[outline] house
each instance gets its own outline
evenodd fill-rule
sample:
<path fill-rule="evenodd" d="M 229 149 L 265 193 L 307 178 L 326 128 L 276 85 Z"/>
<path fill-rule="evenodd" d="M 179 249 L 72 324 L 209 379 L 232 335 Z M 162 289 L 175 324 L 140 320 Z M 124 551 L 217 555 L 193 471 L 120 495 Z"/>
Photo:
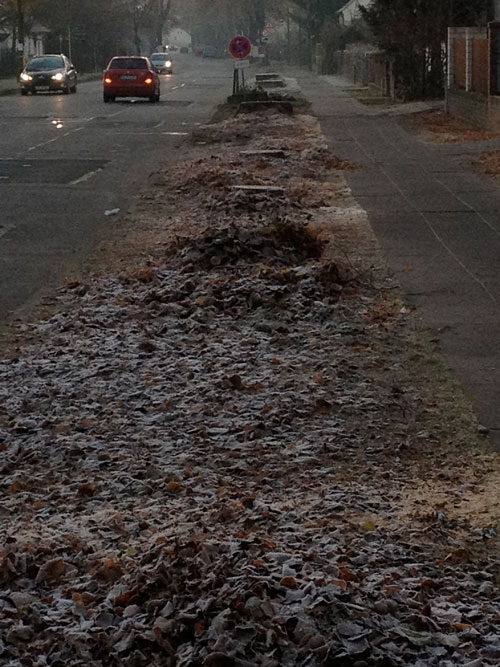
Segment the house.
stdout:
<path fill-rule="evenodd" d="M 44 53 L 44 43 L 49 30 L 44 26 L 37 23 L 33 23 L 26 32 L 24 43 L 20 44 L 16 38 L 15 24 L 13 22 L 12 14 L 7 12 L 3 9 L 0 2 L 0 74 L 5 75 L 12 74 L 19 69 L 20 62 L 34 55 L 39 55 Z"/>
<path fill-rule="evenodd" d="M 372 0 L 349 0 L 346 4 L 341 7 L 337 12 L 338 21 L 341 26 L 346 26 L 350 24 L 354 21 L 360 18 L 360 14 L 359 7 L 366 7 L 371 4 Z"/>

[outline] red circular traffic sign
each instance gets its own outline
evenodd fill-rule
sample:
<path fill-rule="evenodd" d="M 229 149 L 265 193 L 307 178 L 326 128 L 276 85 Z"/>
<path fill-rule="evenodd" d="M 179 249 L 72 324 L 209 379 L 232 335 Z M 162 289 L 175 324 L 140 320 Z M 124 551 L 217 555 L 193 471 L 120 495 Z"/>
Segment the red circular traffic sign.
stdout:
<path fill-rule="evenodd" d="M 244 59 L 250 56 L 252 47 L 251 43 L 249 39 L 243 36 L 235 36 L 231 41 L 229 45 L 229 51 L 232 56 L 237 59 Z"/>

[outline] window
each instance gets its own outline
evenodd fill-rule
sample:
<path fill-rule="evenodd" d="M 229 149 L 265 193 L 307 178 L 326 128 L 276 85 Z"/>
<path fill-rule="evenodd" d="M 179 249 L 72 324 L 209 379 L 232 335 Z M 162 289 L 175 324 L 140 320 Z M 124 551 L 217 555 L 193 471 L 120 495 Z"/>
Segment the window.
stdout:
<path fill-rule="evenodd" d="M 27 71 L 38 71 L 54 69 L 60 68 L 64 68 L 64 61 L 63 57 L 59 56 L 53 56 L 51 57 L 41 57 L 33 58 L 28 64 L 26 68 Z"/>
<path fill-rule="evenodd" d="M 149 69 L 147 60 L 144 58 L 115 58 L 110 62 L 109 69 L 130 69 L 128 70 L 137 69 Z"/>

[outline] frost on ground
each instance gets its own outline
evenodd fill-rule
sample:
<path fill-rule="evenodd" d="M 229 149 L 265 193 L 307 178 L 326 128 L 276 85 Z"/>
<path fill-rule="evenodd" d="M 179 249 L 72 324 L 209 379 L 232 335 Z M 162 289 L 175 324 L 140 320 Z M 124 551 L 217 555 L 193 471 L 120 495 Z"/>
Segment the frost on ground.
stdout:
<path fill-rule="evenodd" d="M 36 341 L 0 365 L 0 446 L 2 474 L 0 580 L 0 664 L 12 666 L 175 666 L 179 667 L 406 666 L 499 665 L 500 641 L 494 523 L 481 495 L 498 470 L 497 461 L 474 444 L 475 423 L 461 412 L 460 395 L 423 379 L 419 367 L 438 372 L 410 342 L 407 311 L 387 278 L 373 266 L 376 247 L 344 184 L 337 160 L 327 152 L 313 118 L 258 115 L 203 128 L 218 144 L 166 176 L 156 173 L 156 190 L 143 201 L 142 215 L 176 196 L 176 214 L 151 220 L 156 244 L 127 270 L 68 284 L 59 294 L 54 315 L 27 328 Z M 280 186 L 281 190 L 250 192 L 234 185 Z M 240 153 L 264 149 L 283 149 L 279 156 Z"/>

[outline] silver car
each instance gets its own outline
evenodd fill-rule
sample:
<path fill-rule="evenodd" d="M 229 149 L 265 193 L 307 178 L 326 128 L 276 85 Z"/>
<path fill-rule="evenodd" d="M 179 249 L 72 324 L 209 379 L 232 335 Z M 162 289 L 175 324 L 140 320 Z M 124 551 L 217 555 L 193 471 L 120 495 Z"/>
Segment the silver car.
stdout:
<path fill-rule="evenodd" d="M 159 52 L 151 54 L 150 59 L 156 71 L 161 74 L 173 74 L 173 62 L 171 56 L 167 53 Z"/>

